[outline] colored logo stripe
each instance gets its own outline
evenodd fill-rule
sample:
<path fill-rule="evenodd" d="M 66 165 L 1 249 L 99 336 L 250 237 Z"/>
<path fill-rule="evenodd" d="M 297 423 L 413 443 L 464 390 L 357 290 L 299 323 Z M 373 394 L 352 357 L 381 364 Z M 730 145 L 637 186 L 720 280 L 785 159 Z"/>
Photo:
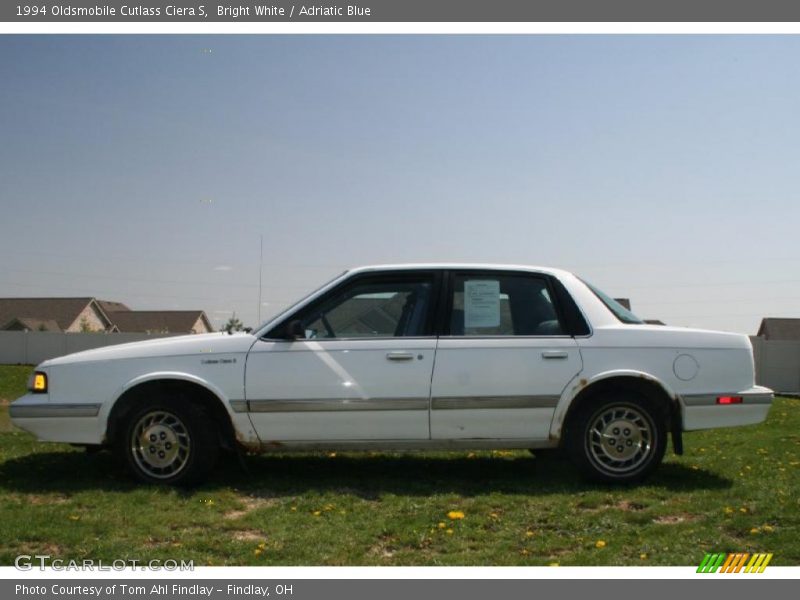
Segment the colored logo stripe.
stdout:
<path fill-rule="evenodd" d="M 718 571 L 721 573 L 763 573 L 773 556 L 773 553 L 760 553 L 750 554 L 745 552 L 743 553 L 706 553 L 703 559 L 697 569 L 697 573 L 714 573 Z"/>

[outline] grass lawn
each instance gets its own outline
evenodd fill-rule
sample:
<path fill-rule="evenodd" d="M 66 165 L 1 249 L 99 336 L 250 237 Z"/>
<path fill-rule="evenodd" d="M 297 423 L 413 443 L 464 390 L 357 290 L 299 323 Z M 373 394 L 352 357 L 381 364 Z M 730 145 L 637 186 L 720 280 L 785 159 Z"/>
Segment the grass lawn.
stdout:
<path fill-rule="evenodd" d="M 248 474 L 234 461 L 227 461 L 206 486 L 188 492 L 133 484 L 107 453 L 89 455 L 65 445 L 37 443 L 29 434 L 7 428 L 7 407 L 0 408 L 0 565 L 10 565 L 18 554 L 48 554 L 60 558 L 193 560 L 200 565 L 697 565 L 705 552 L 774 552 L 773 565 L 800 565 L 800 401 L 781 397 L 775 401 L 768 421 L 762 425 L 686 435 L 686 456 L 668 458 L 646 485 L 620 488 L 583 483 L 569 464 L 556 458 L 536 459 L 526 452 L 327 454 L 251 456 L 246 461 Z M 21 394 L 30 368 L 0 367 L 0 396 Z"/>

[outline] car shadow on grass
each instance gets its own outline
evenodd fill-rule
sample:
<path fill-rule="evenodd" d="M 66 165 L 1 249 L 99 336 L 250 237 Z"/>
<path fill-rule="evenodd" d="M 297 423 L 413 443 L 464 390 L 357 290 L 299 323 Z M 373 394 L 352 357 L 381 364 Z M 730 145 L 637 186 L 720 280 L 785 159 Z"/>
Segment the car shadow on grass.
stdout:
<path fill-rule="evenodd" d="M 586 482 L 569 462 L 558 456 L 538 458 L 521 453 L 500 457 L 484 453 L 475 457 L 463 453 L 382 453 L 377 455 L 275 454 L 245 457 L 242 464 L 233 456 L 225 458 L 208 481 L 196 490 L 234 489 L 253 496 L 288 497 L 308 493 L 342 493 L 372 500 L 386 494 L 405 496 L 423 496 L 452 493 L 467 497 L 497 493 L 541 496 L 620 487 Z M 0 489 L 29 493 L 84 491 L 89 490 L 124 491 L 140 487 L 108 452 L 90 454 L 66 451 L 37 453 L 10 459 L 0 464 Z M 679 462 L 670 461 L 663 464 L 644 482 L 647 487 L 679 491 L 728 489 L 733 485 L 732 481 L 711 471 L 691 468 Z M 184 494 L 192 494 L 195 490 L 183 490 Z"/>

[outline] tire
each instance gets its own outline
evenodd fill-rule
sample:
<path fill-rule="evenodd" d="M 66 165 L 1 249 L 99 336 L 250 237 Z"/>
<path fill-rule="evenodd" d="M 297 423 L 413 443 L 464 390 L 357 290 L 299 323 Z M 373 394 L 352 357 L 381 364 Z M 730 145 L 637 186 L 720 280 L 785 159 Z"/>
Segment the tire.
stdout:
<path fill-rule="evenodd" d="M 566 449 L 571 459 L 584 476 L 593 481 L 617 483 L 631 483 L 640 481 L 652 472 L 662 461 L 667 443 L 667 410 L 650 398 L 628 390 L 606 392 L 590 398 L 579 406 L 568 424 L 566 436 Z"/>
<path fill-rule="evenodd" d="M 206 479 L 213 468 L 219 455 L 219 439 L 216 428 L 201 407 L 182 397 L 156 397 L 142 402 L 125 416 L 115 448 L 131 473 L 140 481 L 164 485 L 187 486 L 196 484 Z"/>

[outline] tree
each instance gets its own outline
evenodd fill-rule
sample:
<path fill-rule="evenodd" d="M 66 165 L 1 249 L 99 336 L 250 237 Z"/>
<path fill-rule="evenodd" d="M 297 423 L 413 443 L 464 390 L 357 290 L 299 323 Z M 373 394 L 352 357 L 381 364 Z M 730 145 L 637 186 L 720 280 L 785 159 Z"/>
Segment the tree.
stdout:
<path fill-rule="evenodd" d="M 231 333 L 235 331 L 243 331 L 244 327 L 243 323 L 236 316 L 235 311 L 233 314 L 222 328 L 222 330 L 228 332 L 226 333 Z"/>
<path fill-rule="evenodd" d="M 82 316 L 80 320 L 79 325 L 81 333 L 93 333 L 97 330 L 94 329 L 86 316 Z"/>

